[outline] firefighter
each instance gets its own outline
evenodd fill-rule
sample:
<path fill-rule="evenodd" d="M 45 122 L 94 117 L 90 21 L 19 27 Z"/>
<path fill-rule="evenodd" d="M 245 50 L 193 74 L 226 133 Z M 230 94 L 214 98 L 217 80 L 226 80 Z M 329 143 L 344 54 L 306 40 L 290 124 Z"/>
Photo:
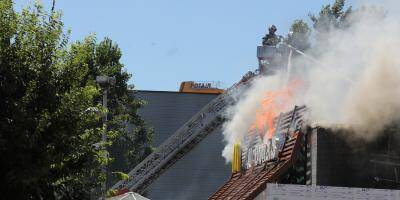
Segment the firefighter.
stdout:
<path fill-rule="evenodd" d="M 262 38 L 262 45 L 272 46 L 276 46 L 280 41 L 279 37 L 274 33 L 278 30 L 277 29 L 275 25 L 273 25 L 268 28 L 268 34 L 264 35 L 266 36 Z"/>

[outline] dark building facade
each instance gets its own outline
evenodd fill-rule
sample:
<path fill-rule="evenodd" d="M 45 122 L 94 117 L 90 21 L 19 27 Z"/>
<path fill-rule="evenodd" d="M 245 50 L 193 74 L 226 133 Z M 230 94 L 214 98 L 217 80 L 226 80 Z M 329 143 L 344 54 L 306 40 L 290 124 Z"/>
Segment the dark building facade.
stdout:
<path fill-rule="evenodd" d="M 144 119 L 146 123 L 154 129 L 153 142 L 153 146 L 157 147 L 177 130 L 194 115 L 204 107 L 209 102 L 219 95 L 217 94 L 207 94 L 187 93 L 163 91 L 150 91 L 141 90 L 135 91 L 134 95 L 139 99 L 146 101 L 146 104 L 139 111 L 139 115 Z"/>
<path fill-rule="evenodd" d="M 267 199 L 268 193 L 267 183 L 289 184 L 293 186 L 306 185 L 311 185 L 314 189 L 323 188 L 319 192 L 324 195 L 344 187 L 351 188 L 355 191 L 361 189 L 360 191 L 366 191 L 365 188 L 400 190 L 400 145 L 400 129 L 397 127 L 388 128 L 372 140 L 365 140 L 357 137 L 348 130 L 342 129 L 327 129 L 319 127 L 312 128 L 305 126 L 300 126 L 302 127 L 293 131 L 285 136 L 284 145 L 275 160 L 271 160 L 256 164 L 247 169 L 246 168 L 233 172 L 231 178 L 224 184 L 220 186 L 209 200 L 238 199 L 243 199 L 247 200 L 256 199 Z M 285 189 L 281 188 L 278 192 L 289 196 L 294 194 L 286 193 Z M 277 127 L 288 127 L 286 123 L 282 125 L 277 124 Z M 318 193 L 316 196 L 305 199 L 317 199 Z M 281 120 L 276 120 L 286 122 L 285 117 Z M 256 153 L 263 152 L 258 148 Z M 329 186 L 330 190 L 323 190 Z M 298 118 L 292 116 L 292 120 Z M 334 196 L 334 192 L 328 194 Z M 386 199 L 384 198 L 372 198 L 375 199 Z M 326 187 L 315 187 L 317 186 L 328 186 Z M 296 192 L 301 192 L 298 188 Z M 310 191 L 310 188 L 304 190 Z M 288 114 L 295 113 L 294 111 Z"/>
<path fill-rule="evenodd" d="M 279 159 L 282 165 L 277 164 L 277 170 L 266 171 L 269 169 L 264 167 L 259 173 L 266 177 L 271 177 L 272 182 L 291 184 L 302 184 L 326 186 L 395 189 L 400 188 L 400 139 L 400 127 L 395 127 L 388 129 L 378 137 L 371 141 L 367 141 L 351 137 L 347 130 L 331 130 L 318 127 L 312 128 L 303 127 L 297 139 L 288 140 L 287 145 L 293 145 L 292 149 L 285 147 L 288 152 L 281 153 Z M 243 175 L 236 180 L 232 180 L 230 165 L 226 164 L 221 154 L 224 145 L 221 129 L 217 128 L 209 134 L 189 151 L 167 168 L 144 189 L 142 194 L 151 199 L 206 199 L 215 193 L 226 182 L 237 182 L 236 187 L 241 187 L 244 183 L 248 189 L 242 191 L 243 195 L 247 191 L 256 197 L 262 190 L 256 190 L 258 186 L 249 187 L 247 179 L 252 176 Z M 145 120 L 148 125 L 154 128 L 153 146 L 157 147 L 168 138 L 194 115 L 219 94 L 204 94 L 157 91 L 135 91 L 135 97 L 146 101 L 147 105 L 140 109 L 139 113 Z M 255 174 L 253 182 L 264 179 Z M 285 160 L 290 155 L 290 160 Z M 224 188 L 228 191 L 232 189 Z M 250 169 L 250 173 L 254 174 Z"/>
<path fill-rule="evenodd" d="M 209 134 L 186 154 L 167 169 L 158 177 L 145 189 L 144 196 L 154 200 L 161 199 L 206 199 L 222 184 L 229 178 L 230 173 L 230 165 L 226 164 L 221 154 L 224 145 L 221 129 L 217 129 Z M 153 140 L 153 146 L 156 148 L 169 137 L 194 115 L 219 94 L 207 94 L 189 93 L 156 91 L 135 91 L 135 96 L 139 99 L 144 100 L 148 103 L 140 109 L 139 113 L 149 126 L 153 127 L 154 131 Z"/>
<path fill-rule="evenodd" d="M 400 189 L 400 129 L 394 128 L 387 130 L 371 141 L 366 141 L 362 139 L 352 137 L 349 133 L 344 130 L 337 130 L 333 131 L 328 129 L 318 128 L 314 128 L 308 135 L 309 140 L 308 165 L 312 172 L 308 171 L 311 178 L 307 180 L 309 184 L 328 186 L 355 187 L 389 189 Z"/>

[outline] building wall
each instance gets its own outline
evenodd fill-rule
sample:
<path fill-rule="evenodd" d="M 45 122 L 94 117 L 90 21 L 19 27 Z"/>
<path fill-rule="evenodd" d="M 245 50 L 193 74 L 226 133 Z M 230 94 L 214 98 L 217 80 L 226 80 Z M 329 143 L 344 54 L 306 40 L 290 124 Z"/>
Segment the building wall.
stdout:
<path fill-rule="evenodd" d="M 343 131 L 334 131 L 318 128 L 312 131 L 313 136 L 317 141 L 316 152 L 311 150 L 314 165 L 312 170 L 314 175 L 312 184 L 327 186 L 354 187 L 400 189 L 400 179 L 399 175 L 400 169 L 400 149 L 398 145 L 400 141 L 400 135 L 398 130 L 394 131 L 388 131 L 381 134 L 381 136 L 371 141 L 367 141 L 360 139 L 349 137 L 350 134 Z"/>
<path fill-rule="evenodd" d="M 210 196 L 229 179 L 231 173 L 230 170 L 230 165 L 227 165 L 221 155 L 223 147 L 221 129 L 217 129 L 205 138 L 187 154 L 179 160 L 172 166 L 168 169 L 149 186 L 145 192 L 145 196 L 153 200 L 202 200 L 206 199 Z"/>
<path fill-rule="evenodd" d="M 218 128 L 208 135 L 189 152 L 164 172 L 152 183 L 147 188 L 144 193 L 145 196 L 153 200 L 159 200 L 172 199 L 176 200 L 197 199 L 206 199 L 214 193 L 230 176 L 230 165 L 226 165 L 222 155 L 222 150 L 224 146 L 221 129 Z M 144 107 L 140 109 L 139 113 L 144 119 L 148 125 L 154 127 L 153 146 L 156 147 L 159 145 L 179 128 L 210 101 L 218 96 L 214 94 L 199 94 L 171 92 L 143 91 L 138 91 L 134 94 L 139 98 L 148 102 Z"/>
<path fill-rule="evenodd" d="M 139 115 L 144 119 L 146 123 L 154 129 L 153 142 L 153 146 L 157 147 L 171 135 L 209 102 L 219 95 L 215 94 L 206 94 L 184 93 L 175 92 L 155 91 L 146 91 L 140 90 L 135 92 L 135 96 L 139 99 L 144 100 L 148 103 L 139 110 Z"/>

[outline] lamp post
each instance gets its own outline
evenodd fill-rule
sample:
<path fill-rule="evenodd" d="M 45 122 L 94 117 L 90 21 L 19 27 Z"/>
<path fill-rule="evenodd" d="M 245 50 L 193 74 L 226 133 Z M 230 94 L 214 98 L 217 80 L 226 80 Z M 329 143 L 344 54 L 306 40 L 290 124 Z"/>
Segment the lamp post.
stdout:
<path fill-rule="evenodd" d="M 102 118 L 103 126 L 104 131 L 102 135 L 102 142 L 105 144 L 107 141 L 107 134 L 106 136 L 107 128 L 107 122 L 108 108 L 107 104 L 108 96 L 108 91 L 110 87 L 115 85 L 115 77 L 103 76 L 96 76 L 96 82 L 99 84 L 103 91 L 102 90 L 103 95 L 102 102 L 103 107 L 107 110 L 105 114 L 104 114 Z M 105 200 L 106 190 L 106 179 L 102 184 L 101 189 L 102 196 Z M 102 171 L 105 174 L 105 178 L 107 178 L 107 166 L 103 164 Z M 106 147 L 104 147 L 104 156 L 107 161 L 108 158 L 108 153 Z"/>

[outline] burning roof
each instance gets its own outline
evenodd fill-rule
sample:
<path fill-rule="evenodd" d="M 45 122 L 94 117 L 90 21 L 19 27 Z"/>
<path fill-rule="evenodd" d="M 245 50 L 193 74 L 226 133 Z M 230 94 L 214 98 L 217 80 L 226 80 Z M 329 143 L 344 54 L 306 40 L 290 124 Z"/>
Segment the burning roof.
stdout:
<path fill-rule="evenodd" d="M 265 140 L 269 141 L 276 139 L 281 142 L 273 144 L 275 148 L 270 148 L 272 143 L 269 144 L 259 139 L 254 141 L 254 138 L 261 138 L 259 137 L 251 137 L 246 151 L 243 152 L 242 159 L 242 170 L 233 171 L 231 178 L 215 193 L 209 198 L 210 200 L 223 199 L 254 199 L 258 194 L 264 190 L 267 182 L 274 182 L 283 176 L 296 160 L 296 155 L 300 149 L 302 134 L 301 130 L 302 124 L 302 117 L 305 111 L 305 107 L 296 107 L 293 110 L 274 118 L 274 135 Z M 266 157 L 267 152 L 272 150 L 272 151 L 276 152 L 276 157 Z"/>

